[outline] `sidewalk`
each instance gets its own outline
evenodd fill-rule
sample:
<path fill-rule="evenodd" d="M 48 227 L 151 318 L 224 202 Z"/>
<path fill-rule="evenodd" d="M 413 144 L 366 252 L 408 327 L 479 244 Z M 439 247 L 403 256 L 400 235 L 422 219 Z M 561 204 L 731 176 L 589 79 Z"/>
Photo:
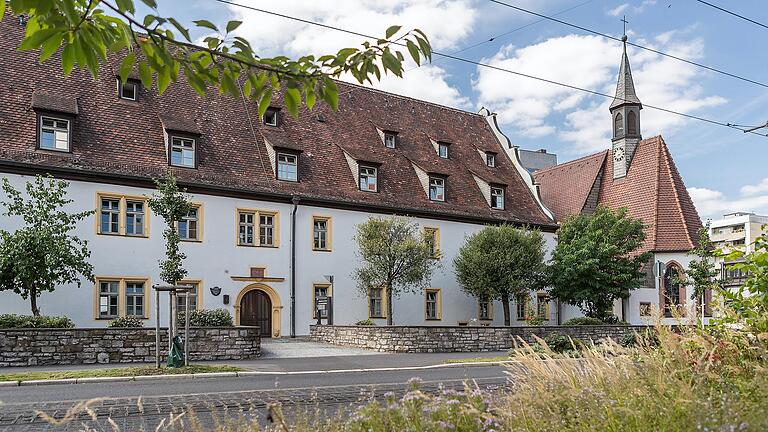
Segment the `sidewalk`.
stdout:
<path fill-rule="evenodd" d="M 503 356 L 507 352 L 450 353 L 396 354 L 367 351 L 363 354 L 341 355 L 328 355 L 297 357 L 270 357 L 266 356 L 259 359 L 251 360 L 207 361 L 193 361 L 194 364 L 224 364 L 242 368 L 247 371 L 270 372 L 330 371 L 335 370 L 389 368 L 398 367 L 416 367 L 442 364 L 451 359 L 462 359 Z M 154 366 L 154 363 L 113 363 L 109 364 L 63 365 L 26 367 L 16 367 L 0 368 L 0 374 L 32 372 L 59 371 Z"/>

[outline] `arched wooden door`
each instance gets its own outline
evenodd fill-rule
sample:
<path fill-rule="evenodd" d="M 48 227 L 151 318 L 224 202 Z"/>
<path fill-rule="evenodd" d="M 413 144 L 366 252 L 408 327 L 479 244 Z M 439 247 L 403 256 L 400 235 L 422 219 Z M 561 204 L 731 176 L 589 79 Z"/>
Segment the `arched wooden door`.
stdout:
<path fill-rule="evenodd" d="M 272 303 L 270 298 L 263 290 L 255 289 L 246 293 L 243 297 L 240 304 L 240 325 L 249 326 L 260 326 L 260 333 L 262 337 L 271 337 L 272 327 Z"/>

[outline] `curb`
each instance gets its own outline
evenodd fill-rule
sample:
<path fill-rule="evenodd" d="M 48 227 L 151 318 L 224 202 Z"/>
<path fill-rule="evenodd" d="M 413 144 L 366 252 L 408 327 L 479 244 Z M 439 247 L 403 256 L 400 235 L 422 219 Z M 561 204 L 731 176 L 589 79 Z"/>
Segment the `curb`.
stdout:
<path fill-rule="evenodd" d="M 38 386 L 53 385 L 80 384 L 116 382 L 138 382 L 173 379 L 174 380 L 231 377 L 241 377 L 268 376 L 333 374 L 346 373 L 364 373 L 394 371 L 421 370 L 447 368 L 497 366 L 514 363 L 516 361 L 497 361 L 493 362 L 474 362 L 444 363 L 431 365 L 417 366 L 370 368 L 350 369 L 294 371 L 252 371 L 230 372 L 216 372 L 189 374 L 172 374 L 117 377 L 91 377 L 44 380 L 9 381 L 0 381 L 0 387 Z"/>

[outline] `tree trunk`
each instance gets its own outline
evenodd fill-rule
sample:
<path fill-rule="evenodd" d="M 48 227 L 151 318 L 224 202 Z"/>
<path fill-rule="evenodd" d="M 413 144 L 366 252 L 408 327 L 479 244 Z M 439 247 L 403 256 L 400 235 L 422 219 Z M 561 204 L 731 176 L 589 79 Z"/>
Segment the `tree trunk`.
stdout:
<path fill-rule="evenodd" d="M 509 301 L 509 296 L 507 295 L 502 295 L 501 300 L 503 306 L 504 318 L 504 325 L 506 326 L 510 326 L 511 324 L 510 310 Z"/>
<path fill-rule="evenodd" d="M 37 317 L 40 316 L 40 310 L 37 304 L 37 290 L 34 288 L 30 288 L 29 291 L 30 300 L 31 308 L 33 316 Z"/>
<path fill-rule="evenodd" d="M 391 286 L 387 286 L 386 290 L 387 292 L 387 325 L 391 326 L 392 324 L 393 326 L 393 306 L 392 301 L 393 297 L 392 293 Z"/>

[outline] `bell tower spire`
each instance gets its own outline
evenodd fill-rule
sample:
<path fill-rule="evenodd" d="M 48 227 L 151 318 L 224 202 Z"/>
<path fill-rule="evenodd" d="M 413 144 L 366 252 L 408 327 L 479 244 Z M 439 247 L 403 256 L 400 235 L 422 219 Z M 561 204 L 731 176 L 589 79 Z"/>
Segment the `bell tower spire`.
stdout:
<path fill-rule="evenodd" d="M 623 50 L 615 96 L 609 108 L 612 118 L 613 177 L 616 179 L 625 177 L 630 166 L 637 145 L 641 139 L 640 126 L 640 112 L 642 105 L 636 93 L 627 52 L 626 20 L 624 16 L 623 20 L 625 32 L 622 38 L 623 44 Z"/>

